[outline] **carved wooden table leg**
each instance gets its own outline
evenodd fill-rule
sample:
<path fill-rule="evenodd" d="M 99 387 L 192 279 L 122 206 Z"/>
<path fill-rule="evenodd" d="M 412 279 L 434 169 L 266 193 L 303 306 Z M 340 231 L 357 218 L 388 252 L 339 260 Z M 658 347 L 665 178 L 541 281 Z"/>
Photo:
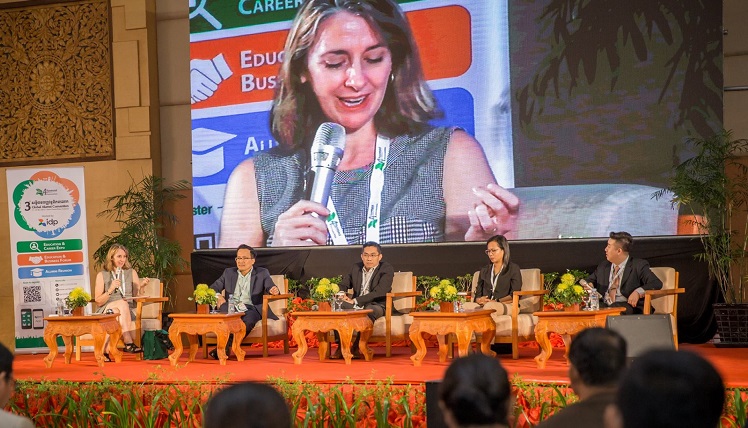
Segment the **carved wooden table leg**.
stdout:
<path fill-rule="evenodd" d="M 443 363 L 446 362 L 448 354 L 447 335 L 445 334 L 437 334 L 438 348 L 438 353 L 439 361 Z"/>
<path fill-rule="evenodd" d="M 299 318 L 294 323 L 292 327 L 292 334 L 296 343 L 299 345 L 297 351 L 292 354 L 295 364 L 301 364 L 302 361 L 308 350 L 308 346 L 304 334 L 304 329 L 302 323 L 303 319 Z"/>
<path fill-rule="evenodd" d="M 169 328 L 169 338 L 174 345 L 174 349 L 168 357 L 170 361 L 172 366 L 176 366 L 179 358 L 180 358 L 183 352 L 183 346 L 181 338 L 181 331 L 177 328 Z"/>
<path fill-rule="evenodd" d="M 359 345 L 359 349 L 361 353 L 364 357 L 366 361 L 371 361 L 374 353 L 372 349 L 368 347 L 368 341 L 372 333 L 372 329 L 363 329 L 360 333 Z"/>
<path fill-rule="evenodd" d="M 350 348 L 352 340 L 353 330 L 349 325 L 341 325 L 338 330 L 341 342 L 341 347 L 342 355 L 346 365 L 350 365 L 352 360 L 353 355 Z"/>
<path fill-rule="evenodd" d="M 94 356 L 98 366 L 100 367 L 104 367 L 104 362 L 103 351 L 106 340 L 106 333 L 101 329 L 96 329 L 99 331 L 92 332 L 94 343 Z M 110 343 L 116 343 L 112 337 Z M 66 351 L 66 360 L 67 358 L 67 349 Z M 62 339 L 65 340 L 65 338 Z M 67 342 L 66 345 L 67 348 Z"/>
<path fill-rule="evenodd" d="M 232 346 L 232 349 L 237 358 L 238 361 L 244 361 L 246 353 L 241 347 L 241 344 L 246 334 L 246 326 L 241 319 L 233 320 L 229 325 L 230 331 L 234 334 L 234 338 Z"/>
<path fill-rule="evenodd" d="M 424 339 L 420 331 L 420 326 L 418 321 L 414 321 L 411 326 L 409 333 L 409 337 L 412 343 L 415 345 L 416 351 L 410 358 L 413 362 L 415 366 L 420 366 L 426 354 L 426 344 Z"/>
<path fill-rule="evenodd" d="M 495 326 L 493 329 L 486 331 L 481 332 L 480 347 L 482 354 L 490 356 L 495 358 L 496 354 L 491 348 L 491 342 L 494 337 L 495 333 Z"/>
<path fill-rule="evenodd" d="M 545 368 L 546 362 L 551 356 L 553 349 L 549 339 L 547 329 L 548 325 L 545 320 L 540 320 L 535 328 L 535 336 L 541 350 L 540 354 L 534 358 L 538 366 L 537 367 L 542 369 Z"/>
<path fill-rule="evenodd" d="M 460 357 L 464 357 L 468 355 L 468 353 L 472 336 L 472 331 L 468 329 L 464 328 L 458 328 L 455 334 L 457 339 L 458 349 L 458 354 Z"/>
<path fill-rule="evenodd" d="M 48 348 L 50 352 L 44 359 L 45 364 L 47 368 L 51 368 L 53 364 L 54 360 L 58 354 L 58 348 L 56 340 L 57 333 L 54 328 L 50 328 L 48 325 L 44 332 L 44 341 Z"/>
<path fill-rule="evenodd" d="M 187 336 L 189 347 L 188 362 L 194 361 L 198 350 L 198 340 L 196 334 L 187 334 Z M 222 347 L 218 349 L 223 349 Z M 225 364 L 225 361 L 222 363 Z"/>
<path fill-rule="evenodd" d="M 105 333 L 109 334 L 110 338 L 109 343 L 109 353 L 111 358 L 113 358 L 116 363 L 120 363 L 122 359 L 123 352 L 118 349 L 117 345 L 121 339 L 122 333 L 120 325 L 116 319 L 111 319 L 103 324 L 102 327 Z M 103 360 L 103 354 L 102 357 Z"/>

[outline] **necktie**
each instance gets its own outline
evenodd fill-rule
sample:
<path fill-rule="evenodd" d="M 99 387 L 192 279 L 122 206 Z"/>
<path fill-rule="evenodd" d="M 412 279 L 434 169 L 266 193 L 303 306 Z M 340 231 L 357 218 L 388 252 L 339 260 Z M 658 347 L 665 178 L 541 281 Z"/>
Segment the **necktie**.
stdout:
<path fill-rule="evenodd" d="M 609 288 L 607 298 L 607 302 L 609 305 L 615 302 L 617 290 L 620 282 L 620 278 L 618 274 L 619 270 L 619 266 L 614 266 L 613 276 L 614 276 L 613 280 Z"/>

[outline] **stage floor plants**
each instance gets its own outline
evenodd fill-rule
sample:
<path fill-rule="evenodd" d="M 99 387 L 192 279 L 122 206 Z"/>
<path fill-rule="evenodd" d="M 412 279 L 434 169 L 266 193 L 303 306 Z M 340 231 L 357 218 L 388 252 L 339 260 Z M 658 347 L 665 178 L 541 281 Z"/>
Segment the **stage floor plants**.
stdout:
<path fill-rule="evenodd" d="M 201 427 L 204 406 L 213 393 L 229 384 L 224 380 L 192 382 L 162 382 L 155 376 L 143 383 L 107 379 L 81 383 L 62 380 L 18 381 L 16 391 L 9 404 L 10 411 L 30 417 L 39 427 L 87 427 L 91 426 L 114 427 Z M 273 386 L 285 397 L 297 427 L 427 427 L 425 384 L 400 385 L 385 380 L 360 383 L 351 381 L 331 384 L 290 381 L 280 378 L 268 378 L 267 383 Z M 567 384 L 527 382 L 515 375 L 512 382 L 516 398 L 510 427 L 533 427 L 550 415 L 578 400 Z M 727 391 L 727 403 L 723 417 L 722 427 L 742 427 L 745 421 L 748 393 L 747 389 L 733 388 Z"/>

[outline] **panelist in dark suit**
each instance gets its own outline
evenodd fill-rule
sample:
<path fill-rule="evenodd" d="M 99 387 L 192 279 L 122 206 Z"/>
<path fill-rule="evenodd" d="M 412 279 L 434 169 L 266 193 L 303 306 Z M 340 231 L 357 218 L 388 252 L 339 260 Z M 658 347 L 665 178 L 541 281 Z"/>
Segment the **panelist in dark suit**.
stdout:
<path fill-rule="evenodd" d="M 243 244 L 237 248 L 235 260 L 237 267 L 226 268 L 221 276 L 210 287 L 217 292 L 219 311 L 228 312 L 228 304 L 221 292 L 225 290 L 226 297 L 233 294 L 235 300 L 243 304 L 247 309 L 242 317 L 246 327 L 247 334 L 252 330 L 257 322 L 261 320 L 261 311 L 264 293 L 276 295 L 281 292 L 273 282 L 267 269 L 254 266 L 256 258 L 256 251 L 250 246 Z M 268 307 L 268 317 L 277 321 L 277 316 Z M 233 338 L 233 333 L 229 338 L 226 351 L 228 356 Z M 211 358 L 218 359 L 216 349 L 212 349 L 209 354 Z"/>
<path fill-rule="evenodd" d="M 492 301 L 499 302 L 511 302 L 513 292 L 521 290 L 522 284 L 522 280 L 520 268 L 516 263 L 511 262 L 509 246 L 508 242 L 503 235 L 495 235 L 488 239 L 486 253 L 491 263 L 480 270 L 479 277 L 475 292 L 475 302 L 482 305 Z"/>
<path fill-rule="evenodd" d="M 391 292 L 394 275 L 394 268 L 390 263 L 382 261 L 382 248 L 377 242 L 365 242 L 363 246 L 361 256 L 362 262 L 355 263 L 347 274 L 343 275 L 340 289 L 344 291 L 353 290 L 352 296 L 344 296 L 343 309 L 360 308 L 373 310 L 368 316 L 373 322 L 385 314 L 386 293 Z M 351 346 L 354 356 L 358 351 L 358 335 Z M 340 352 L 340 346 L 331 358 L 339 358 Z M 340 342 L 336 332 L 336 341 Z"/>
<path fill-rule="evenodd" d="M 628 232 L 611 232 L 605 249 L 606 261 L 600 263 L 592 274 L 587 278 L 587 282 L 597 290 L 601 297 L 601 306 L 612 307 L 622 307 L 626 308 L 625 314 L 643 313 L 645 290 L 654 290 L 661 289 L 663 285 L 659 278 L 651 270 L 649 264 L 646 260 L 629 257 L 633 244 L 633 238 Z"/>

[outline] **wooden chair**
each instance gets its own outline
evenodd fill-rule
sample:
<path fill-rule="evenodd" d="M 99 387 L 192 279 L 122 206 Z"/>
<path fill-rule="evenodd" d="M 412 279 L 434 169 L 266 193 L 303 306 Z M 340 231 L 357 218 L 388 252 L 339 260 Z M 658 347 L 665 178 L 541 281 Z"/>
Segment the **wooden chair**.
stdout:
<path fill-rule="evenodd" d="M 288 286 L 288 280 L 282 275 L 270 275 L 273 282 L 279 289 L 280 295 L 263 295 L 263 301 L 261 310 L 262 318 L 246 336 L 242 340 L 242 344 L 263 343 L 263 357 L 268 357 L 268 342 L 283 340 L 284 346 L 284 353 L 289 354 L 289 342 L 288 329 L 286 317 L 287 305 L 287 299 L 292 298 L 293 294 L 287 294 Z M 216 337 L 214 333 L 209 333 L 204 335 L 202 340 L 204 357 L 207 358 L 208 354 L 208 345 L 216 346 Z M 268 308 L 272 309 L 273 313 L 278 317 L 278 320 L 268 319 Z"/>
<path fill-rule="evenodd" d="M 391 348 L 393 340 L 409 340 L 409 329 L 412 322 L 412 317 L 408 314 L 416 305 L 416 297 L 421 295 L 422 293 L 416 290 L 417 279 L 412 272 L 395 272 L 393 280 L 392 291 L 386 294 L 386 299 L 385 316 L 377 319 L 373 326 L 373 332 L 368 341 L 369 343 L 374 342 L 386 342 L 386 356 L 391 357 Z"/>
<path fill-rule="evenodd" d="M 491 316 L 496 324 L 494 343 L 512 343 L 512 359 L 518 359 L 518 346 L 520 342 L 536 340 L 534 330 L 538 320 L 532 313 L 542 309 L 542 295 L 548 294 L 543 285 L 543 277 L 539 269 L 521 269 L 522 281 L 522 291 L 514 292 L 511 304 L 507 303 L 489 303 L 483 307 L 498 310 Z M 473 297 L 478 282 L 479 272 L 476 272 L 473 277 L 472 292 Z M 465 308 L 476 308 L 478 304 L 470 302 L 465 304 Z"/>
<path fill-rule="evenodd" d="M 678 348 L 677 313 L 678 295 L 685 292 L 685 288 L 679 288 L 679 274 L 673 267 L 652 267 L 652 272 L 662 281 L 663 285 L 662 289 L 658 290 L 646 290 L 644 298 L 644 314 L 651 314 L 651 308 L 654 307 L 656 314 L 669 314 L 671 318 L 671 322 L 673 330 L 673 338 L 676 349 Z"/>
<path fill-rule="evenodd" d="M 164 294 L 163 290 L 164 288 L 163 283 L 158 279 L 150 278 L 148 283 L 144 288 L 142 296 L 132 299 L 136 302 L 135 315 L 136 313 L 135 328 L 132 333 L 134 343 L 140 347 L 142 346 L 142 335 L 143 331 L 153 331 L 162 329 L 162 318 L 163 304 L 169 300 Z M 93 338 L 89 333 L 76 338 L 75 343 L 75 356 L 77 361 L 80 361 L 81 346 L 93 346 Z M 140 359 L 142 354 L 136 354 L 136 359 Z M 120 343 L 124 346 L 121 339 Z"/>

